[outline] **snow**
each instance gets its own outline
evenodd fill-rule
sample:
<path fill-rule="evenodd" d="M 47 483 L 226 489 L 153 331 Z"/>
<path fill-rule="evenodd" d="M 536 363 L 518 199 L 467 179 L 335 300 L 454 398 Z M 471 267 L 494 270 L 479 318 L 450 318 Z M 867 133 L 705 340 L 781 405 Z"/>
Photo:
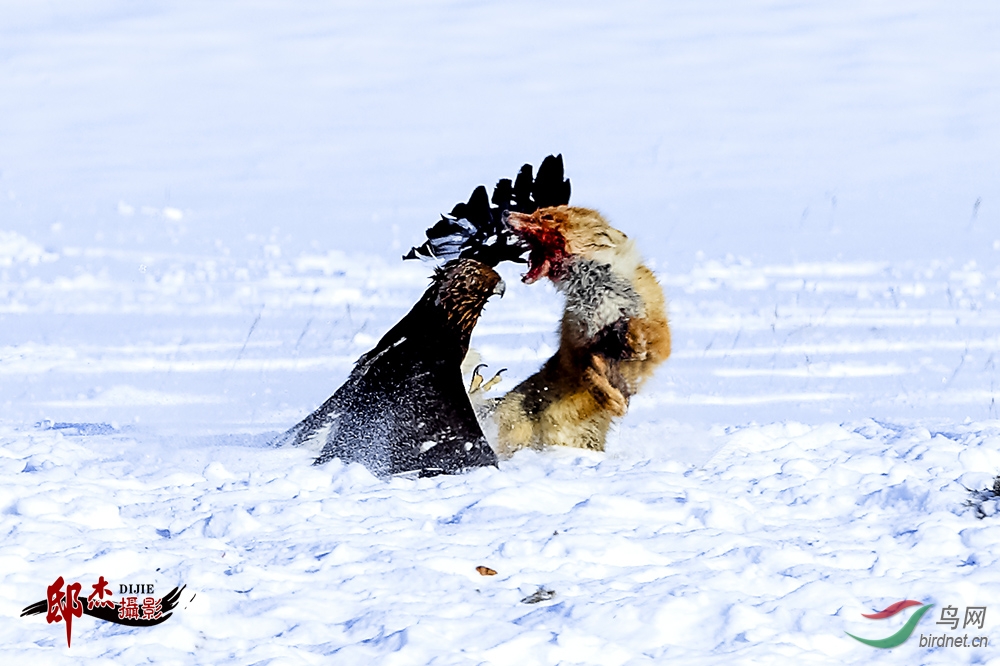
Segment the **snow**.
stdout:
<path fill-rule="evenodd" d="M 186 583 L 189 590 L 175 616 L 155 630 L 131 630 L 78 621 L 71 653 L 40 619 L 6 623 L 3 642 L 11 654 L 26 660 L 38 651 L 129 664 L 156 654 L 158 661 L 185 663 L 314 663 L 331 654 L 346 663 L 385 661 L 397 663 L 639 663 L 777 660 L 863 661 L 919 657 L 924 663 L 954 663 L 954 656 L 905 647 L 883 658 L 842 633 L 871 634 L 860 614 L 869 600 L 946 598 L 951 604 L 983 604 L 1000 589 L 996 528 L 959 509 L 968 494 L 958 481 L 984 481 L 980 469 L 1000 466 L 997 425 L 962 425 L 948 432 L 870 422 L 855 426 L 787 424 L 742 427 L 715 434 L 725 445 L 706 465 L 692 466 L 673 461 L 666 442 L 640 454 L 620 444 L 608 456 L 571 451 L 527 452 L 494 469 L 435 479 L 377 481 L 360 467 L 311 467 L 305 451 L 261 448 L 261 439 L 227 443 L 207 438 L 163 441 L 154 434 L 71 437 L 48 431 L 4 431 L 4 512 L 7 612 L 40 594 L 41 583 L 70 571 L 83 578 L 111 572 L 123 580 L 154 577 L 158 585 Z M 519 602 L 542 586 L 555 592 L 553 599 L 531 607 Z M 482 564 L 497 570 L 497 577 L 481 577 L 474 568 Z"/>
<path fill-rule="evenodd" d="M 1000 500 L 983 500 L 983 519 L 966 503 L 1000 472 L 996 363 L 1000 356 L 998 195 L 1000 12 L 990 4 L 878 3 L 556 3 L 252 3 L 134 4 L 95 0 L 64 7 L 24 3 L 7 7 L 0 23 L 0 450 L 0 645 L 9 663 L 379 663 L 395 664 L 1000 663 L 995 648 L 919 648 L 916 635 L 894 650 L 876 650 L 845 635 L 884 637 L 901 627 L 909 612 L 875 623 L 860 616 L 906 598 L 936 604 L 916 631 L 940 635 L 939 607 L 987 605 L 1000 593 Z M 429 266 L 398 259 L 436 217 L 471 191 L 551 152 L 563 152 L 576 203 L 599 207 L 640 246 L 667 291 L 675 350 L 598 453 L 569 450 L 524 451 L 499 466 L 459 476 L 379 481 L 358 466 L 310 466 L 310 451 L 266 446 L 334 392 L 357 359 L 411 306 L 426 285 Z M 491 300 L 472 340 L 490 375 L 508 367 L 498 391 L 512 387 L 554 351 L 561 300 L 549 284 L 523 285 L 507 265 L 505 297 Z M 89 587 L 101 574 L 114 584 L 188 585 L 173 617 L 158 627 L 134 630 L 81 617 L 68 650 L 62 626 L 18 615 L 60 575 Z M 981 634 L 999 642 L 990 608 Z"/>

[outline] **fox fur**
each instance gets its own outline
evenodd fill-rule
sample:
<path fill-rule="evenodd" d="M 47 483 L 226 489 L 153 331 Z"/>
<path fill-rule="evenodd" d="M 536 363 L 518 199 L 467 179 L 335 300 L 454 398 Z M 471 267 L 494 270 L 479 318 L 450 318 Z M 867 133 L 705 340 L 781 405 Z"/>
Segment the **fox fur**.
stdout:
<path fill-rule="evenodd" d="M 497 453 L 507 457 L 520 448 L 558 445 L 603 450 L 610 425 L 615 418 L 625 416 L 630 398 L 670 354 L 671 342 L 664 294 L 653 273 L 645 266 L 633 242 L 592 209 L 565 206 L 538 209 L 532 214 L 510 213 L 507 225 L 530 247 L 529 268 L 522 280 L 529 284 L 547 276 L 566 297 L 558 351 L 542 367 L 499 400 L 493 415 L 497 428 Z"/>

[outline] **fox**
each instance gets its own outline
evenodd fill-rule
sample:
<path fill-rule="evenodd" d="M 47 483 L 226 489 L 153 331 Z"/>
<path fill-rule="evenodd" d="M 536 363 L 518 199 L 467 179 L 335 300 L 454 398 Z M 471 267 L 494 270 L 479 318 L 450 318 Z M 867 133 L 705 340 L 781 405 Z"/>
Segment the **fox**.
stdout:
<path fill-rule="evenodd" d="M 560 348 L 540 369 L 496 401 L 492 416 L 496 429 L 496 451 L 504 459 L 520 449 L 556 445 L 603 451 L 611 423 L 626 414 L 630 399 L 671 354 L 671 337 L 664 293 L 654 274 L 644 263 L 634 241 L 608 223 L 597 210 L 561 205 L 537 209 L 531 213 L 508 212 L 505 219 L 506 226 L 528 247 L 528 268 L 521 280 L 528 285 L 547 277 L 566 298 L 559 334 Z"/>

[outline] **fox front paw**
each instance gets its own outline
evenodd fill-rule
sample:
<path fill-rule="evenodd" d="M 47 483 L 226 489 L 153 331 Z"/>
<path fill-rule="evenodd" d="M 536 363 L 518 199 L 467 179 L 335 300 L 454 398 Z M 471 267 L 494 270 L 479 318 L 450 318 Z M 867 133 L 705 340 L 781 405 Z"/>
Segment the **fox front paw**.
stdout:
<path fill-rule="evenodd" d="M 628 397 L 620 390 L 613 385 L 609 379 L 609 370 L 606 360 L 596 354 L 592 359 L 592 365 L 585 370 L 585 377 L 591 388 L 591 392 L 600 406 L 616 417 L 622 417 L 627 413 L 628 403 Z"/>

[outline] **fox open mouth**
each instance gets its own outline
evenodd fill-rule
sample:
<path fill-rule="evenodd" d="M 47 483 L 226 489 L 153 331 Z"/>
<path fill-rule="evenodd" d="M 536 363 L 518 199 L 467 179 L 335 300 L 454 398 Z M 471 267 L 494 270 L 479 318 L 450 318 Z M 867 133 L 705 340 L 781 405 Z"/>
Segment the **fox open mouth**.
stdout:
<path fill-rule="evenodd" d="M 523 283 L 530 284 L 544 277 L 553 277 L 558 274 L 565 257 L 565 240 L 559 231 L 539 222 L 534 215 L 511 213 L 507 219 L 508 226 L 528 250 L 528 270 L 522 277 Z"/>
<path fill-rule="evenodd" d="M 522 277 L 522 281 L 527 284 L 534 283 L 539 279 L 548 275 L 552 267 L 544 247 L 532 245 L 528 259 L 528 270 Z"/>

